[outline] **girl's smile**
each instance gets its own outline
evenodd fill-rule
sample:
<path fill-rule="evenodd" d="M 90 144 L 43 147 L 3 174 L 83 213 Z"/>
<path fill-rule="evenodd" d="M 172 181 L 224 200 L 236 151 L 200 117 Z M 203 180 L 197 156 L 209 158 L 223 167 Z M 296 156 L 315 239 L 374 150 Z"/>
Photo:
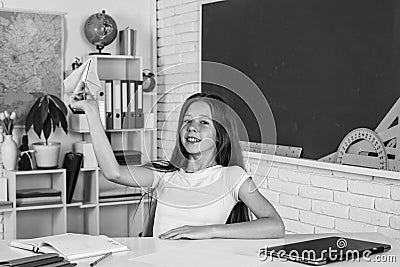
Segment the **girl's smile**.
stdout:
<path fill-rule="evenodd" d="M 188 108 L 185 114 L 183 123 L 180 134 L 181 141 L 184 147 L 189 154 L 193 154 L 193 156 L 200 153 L 202 154 L 210 152 L 212 156 L 214 152 L 215 148 L 216 132 L 212 119 L 211 109 L 207 103 L 200 101 L 198 101 L 191 104 Z"/>

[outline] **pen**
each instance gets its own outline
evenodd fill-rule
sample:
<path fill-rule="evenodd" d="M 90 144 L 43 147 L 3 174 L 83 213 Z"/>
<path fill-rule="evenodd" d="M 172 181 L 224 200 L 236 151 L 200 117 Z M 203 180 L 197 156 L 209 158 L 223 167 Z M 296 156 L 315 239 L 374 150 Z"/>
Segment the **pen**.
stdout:
<path fill-rule="evenodd" d="M 91 267 L 96 265 L 101 261 L 108 257 L 108 256 L 112 255 L 112 252 L 109 252 L 105 254 L 101 257 L 95 261 L 91 263 L 90 264 Z"/>

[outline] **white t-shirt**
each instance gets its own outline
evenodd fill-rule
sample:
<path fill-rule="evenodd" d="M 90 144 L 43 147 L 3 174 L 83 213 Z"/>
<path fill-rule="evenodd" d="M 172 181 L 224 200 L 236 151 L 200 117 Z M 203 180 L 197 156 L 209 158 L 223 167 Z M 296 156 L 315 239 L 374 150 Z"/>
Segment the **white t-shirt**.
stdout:
<path fill-rule="evenodd" d="M 154 171 L 154 179 L 152 187 L 156 189 L 157 203 L 153 231 L 154 236 L 159 235 L 171 229 L 186 225 L 198 225 L 225 224 L 226 221 L 234 205 L 239 201 L 238 196 L 239 190 L 244 181 L 250 177 L 243 169 L 241 174 L 236 174 L 232 177 L 225 176 L 227 168 L 220 165 L 216 165 L 193 173 L 187 173 L 182 169 L 172 172 L 164 172 Z"/>

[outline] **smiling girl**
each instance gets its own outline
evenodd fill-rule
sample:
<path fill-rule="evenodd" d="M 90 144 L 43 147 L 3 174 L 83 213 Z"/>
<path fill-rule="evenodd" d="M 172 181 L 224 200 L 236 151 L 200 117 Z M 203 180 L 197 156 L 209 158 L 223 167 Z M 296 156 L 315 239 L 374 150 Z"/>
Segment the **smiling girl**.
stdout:
<path fill-rule="evenodd" d="M 201 93 L 190 96 L 183 104 L 179 117 L 176 144 L 168 165 L 161 168 L 159 164 L 153 163 L 142 166 L 131 166 L 127 168 L 119 166 L 103 129 L 95 100 L 72 100 L 71 107 L 85 111 L 89 125 L 90 133 L 98 161 L 104 177 L 113 182 L 129 186 L 151 187 L 155 190 L 157 197 L 157 206 L 155 215 L 153 233 L 163 239 L 244 238 L 281 238 L 284 234 L 284 225 L 281 218 L 269 201 L 259 192 L 251 177 L 245 172 L 243 159 L 234 118 L 232 112 L 222 99 L 217 96 Z M 254 220 L 248 220 L 248 208 L 258 218 Z"/>

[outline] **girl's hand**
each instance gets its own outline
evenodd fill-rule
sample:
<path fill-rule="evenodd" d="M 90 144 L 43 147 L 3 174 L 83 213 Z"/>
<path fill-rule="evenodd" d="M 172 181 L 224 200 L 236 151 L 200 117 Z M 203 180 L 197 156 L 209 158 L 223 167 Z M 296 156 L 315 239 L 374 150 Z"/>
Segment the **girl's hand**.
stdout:
<path fill-rule="evenodd" d="M 181 227 L 180 227 L 167 231 L 167 232 L 160 235 L 159 236 L 160 239 L 167 239 L 171 240 L 182 239 L 208 239 L 212 238 L 212 227 L 210 226 L 190 226 L 186 225 Z"/>
<path fill-rule="evenodd" d="M 97 109 L 97 104 L 93 97 L 90 93 L 86 93 L 89 91 L 84 89 L 86 88 L 82 86 L 82 89 L 78 91 L 73 93 L 70 98 L 70 107 L 74 109 L 81 110 L 85 112 L 91 110 L 95 111 L 99 109 Z"/>

